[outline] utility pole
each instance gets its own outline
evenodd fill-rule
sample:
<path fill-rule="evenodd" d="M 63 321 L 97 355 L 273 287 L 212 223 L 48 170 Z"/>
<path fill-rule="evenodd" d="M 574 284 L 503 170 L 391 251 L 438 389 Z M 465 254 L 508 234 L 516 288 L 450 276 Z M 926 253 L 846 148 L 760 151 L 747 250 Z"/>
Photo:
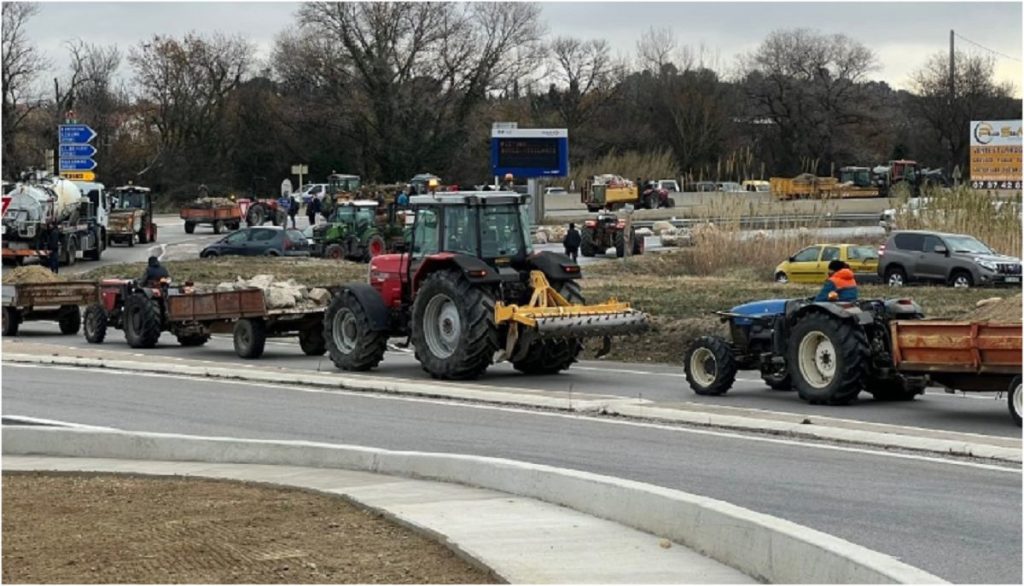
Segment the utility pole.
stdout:
<path fill-rule="evenodd" d="M 955 99 L 955 62 L 954 39 L 954 30 L 950 29 L 950 42 L 949 65 L 949 86 L 950 92 L 949 94 L 950 106 Z"/>

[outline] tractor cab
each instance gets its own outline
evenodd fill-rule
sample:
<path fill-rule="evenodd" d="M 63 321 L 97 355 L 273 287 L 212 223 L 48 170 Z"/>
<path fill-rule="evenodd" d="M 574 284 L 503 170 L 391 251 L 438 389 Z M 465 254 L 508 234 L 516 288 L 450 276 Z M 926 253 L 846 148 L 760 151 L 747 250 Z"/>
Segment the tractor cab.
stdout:
<path fill-rule="evenodd" d="M 873 187 L 871 168 L 865 167 L 847 166 L 840 169 L 840 183 L 848 183 L 858 187 Z"/>
<path fill-rule="evenodd" d="M 328 182 L 327 193 L 333 196 L 344 194 L 349 194 L 354 193 L 359 190 L 362 184 L 360 177 L 356 175 L 340 174 L 332 174 L 327 177 Z"/>
<path fill-rule="evenodd" d="M 152 207 L 152 197 L 151 190 L 147 188 L 133 185 L 128 185 L 115 188 L 112 200 L 111 211 L 124 210 L 136 210 L 151 211 Z"/>

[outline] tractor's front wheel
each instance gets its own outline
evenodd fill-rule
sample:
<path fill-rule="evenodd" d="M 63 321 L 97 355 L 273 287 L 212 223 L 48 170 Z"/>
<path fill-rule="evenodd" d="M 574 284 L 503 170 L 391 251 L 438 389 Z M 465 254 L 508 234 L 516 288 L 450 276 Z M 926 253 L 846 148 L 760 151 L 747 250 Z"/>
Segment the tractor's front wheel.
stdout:
<path fill-rule="evenodd" d="M 864 386 L 869 356 L 869 347 L 863 330 L 856 324 L 840 320 L 818 313 L 813 313 L 800 319 L 792 329 L 788 360 L 794 384 L 801 398 L 813 404 L 843 405 L 855 399 Z"/>
<path fill-rule="evenodd" d="M 376 367 L 383 359 L 387 348 L 388 332 L 374 330 L 368 313 L 354 293 L 348 290 L 342 290 L 334 295 L 325 313 L 322 336 L 332 362 L 341 370 L 366 371 Z"/>
<path fill-rule="evenodd" d="M 731 345 L 727 340 L 717 336 L 703 336 L 696 339 L 690 346 L 685 356 L 684 365 L 686 378 L 694 392 L 699 395 L 708 395 L 712 396 L 725 394 L 734 383 L 738 369 Z"/>
<path fill-rule="evenodd" d="M 494 322 L 494 299 L 488 291 L 471 283 L 460 273 L 452 271 L 439 271 L 428 276 L 416 296 L 412 314 L 412 338 L 416 357 L 425 371 L 435 378 L 460 380 L 477 378 L 487 369 L 500 347 L 497 328 Z"/>
<path fill-rule="evenodd" d="M 584 229 L 581 233 L 581 238 L 580 253 L 585 257 L 594 257 L 597 251 L 593 238 L 593 236 L 589 230 Z"/>
<path fill-rule="evenodd" d="M 520 360 L 513 361 L 513 367 L 521 373 L 533 375 L 555 374 L 569 368 L 576 360 L 581 348 L 580 342 L 574 338 L 538 340 L 531 344 L 525 356 Z M 556 286 L 559 293 L 568 301 L 575 304 L 585 304 L 579 284 L 574 281 L 566 281 Z"/>
<path fill-rule="evenodd" d="M 84 319 L 84 335 L 88 343 L 97 344 L 104 342 L 108 325 L 108 315 L 103 305 L 97 303 L 89 306 L 86 311 Z"/>
<path fill-rule="evenodd" d="M 124 303 L 125 321 L 124 328 L 126 340 L 131 348 L 151 348 L 155 346 L 161 334 L 161 319 L 158 301 L 151 299 L 140 293 L 130 295 Z"/>

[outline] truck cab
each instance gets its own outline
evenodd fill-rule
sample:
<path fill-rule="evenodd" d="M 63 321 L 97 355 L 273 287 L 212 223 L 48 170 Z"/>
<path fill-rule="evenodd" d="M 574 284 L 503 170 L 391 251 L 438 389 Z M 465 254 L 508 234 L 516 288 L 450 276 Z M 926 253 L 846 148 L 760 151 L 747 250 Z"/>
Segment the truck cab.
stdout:
<path fill-rule="evenodd" d="M 109 195 L 103 183 L 72 181 L 81 191 L 84 197 L 89 200 L 92 207 L 95 211 L 95 223 L 102 228 L 103 232 L 107 231 L 109 223 L 109 212 L 110 208 Z"/>

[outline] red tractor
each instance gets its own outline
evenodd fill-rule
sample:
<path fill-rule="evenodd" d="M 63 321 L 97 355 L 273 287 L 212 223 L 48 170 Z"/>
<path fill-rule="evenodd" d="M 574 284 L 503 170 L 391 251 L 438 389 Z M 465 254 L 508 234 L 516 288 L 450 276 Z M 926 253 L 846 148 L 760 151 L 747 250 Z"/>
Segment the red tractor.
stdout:
<path fill-rule="evenodd" d="M 171 323 L 167 318 L 167 297 L 177 289 L 171 286 L 168 279 L 162 279 L 157 285 L 145 285 L 138 281 L 119 279 L 108 279 L 100 282 L 100 302 L 87 308 L 84 319 L 84 332 L 87 342 L 96 344 L 104 342 L 108 326 L 123 330 L 127 344 L 133 348 L 153 348 L 164 330 L 169 330 L 175 335 L 182 346 L 201 346 L 209 340 L 210 334 L 197 324 Z"/>
<path fill-rule="evenodd" d="M 642 255 L 645 249 L 644 237 L 636 235 L 633 227 L 626 231 L 626 219 L 617 217 L 614 213 L 600 213 L 593 219 L 586 220 L 580 233 L 581 237 L 580 253 L 586 257 L 592 257 L 598 254 L 604 255 L 608 249 L 614 247 L 617 257 L 623 257 L 628 247 L 632 255 Z"/>
<path fill-rule="evenodd" d="M 370 261 L 369 284 L 355 283 L 338 287 L 324 316 L 324 336 L 331 359 L 339 369 L 361 371 L 372 369 L 382 362 L 389 338 L 406 336 L 424 370 L 438 379 L 470 379 L 478 377 L 493 363 L 508 359 L 517 370 L 530 374 L 553 374 L 566 369 L 577 359 L 583 337 L 604 337 L 604 353 L 609 349 L 609 336 L 636 333 L 647 329 L 647 315 L 613 299 L 596 306 L 585 306 L 577 280 L 581 276 L 579 266 L 563 254 L 532 251 L 523 196 L 510 192 L 458 192 L 416 196 L 409 200 L 414 219 L 408 252 L 377 256 Z"/>

